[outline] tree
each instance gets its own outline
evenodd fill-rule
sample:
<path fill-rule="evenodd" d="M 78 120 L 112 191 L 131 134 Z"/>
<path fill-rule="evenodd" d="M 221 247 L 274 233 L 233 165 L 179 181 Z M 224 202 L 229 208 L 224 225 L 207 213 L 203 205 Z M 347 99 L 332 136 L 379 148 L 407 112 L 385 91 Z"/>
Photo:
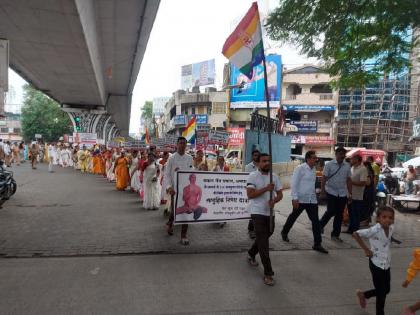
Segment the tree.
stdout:
<path fill-rule="evenodd" d="M 267 32 L 272 39 L 290 43 L 300 48 L 301 52 L 309 57 L 315 57 L 325 62 L 324 68 L 332 76 L 340 76 L 332 83 L 337 87 L 344 88 L 361 87 L 376 80 L 384 74 L 399 73 L 409 67 L 409 54 L 413 41 L 411 41 L 411 30 L 420 25 L 420 0 L 414 0 L 304 0 L 281 0 L 279 6 L 269 16 L 266 24 Z"/>
<path fill-rule="evenodd" d="M 153 128 L 153 102 L 151 101 L 145 101 L 145 102 L 141 110 L 141 116 L 144 120 L 147 128 L 149 129 Z"/>
<path fill-rule="evenodd" d="M 24 91 L 24 105 L 22 108 L 22 130 L 24 139 L 28 141 L 34 139 L 36 134 L 42 134 L 43 140 L 47 142 L 56 141 L 64 134 L 71 133 L 73 129 L 71 121 L 67 114 L 61 110 L 59 104 L 28 84 L 23 87 Z"/>

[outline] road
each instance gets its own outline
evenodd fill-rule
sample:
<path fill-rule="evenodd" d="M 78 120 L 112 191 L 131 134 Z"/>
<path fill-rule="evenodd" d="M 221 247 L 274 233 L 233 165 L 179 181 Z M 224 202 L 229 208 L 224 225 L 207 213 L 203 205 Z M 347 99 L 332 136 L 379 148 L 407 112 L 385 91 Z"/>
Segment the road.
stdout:
<path fill-rule="evenodd" d="M 246 222 L 229 223 L 223 230 L 213 224 L 192 226 L 190 236 L 191 246 L 186 247 L 179 244 L 178 232 L 171 238 L 164 233 L 165 219 L 160 211 L 145 211 L 134 193 L 116 191 L 112 184 L 99 176 L 79 173 L 71 169 L 57 168 L 55 173 L 48 173 L 45 164 L 33 171 L 28 164 L 12 168 L 18 183 L 18 192 L 0 211 L 0 279 L 0 308 L 4 314 L 367 314 L 358 308 L 354 294 L 356 288 L 368 289 L 372 286 L 366 260 L 349 235 L 343 235 L 345 243 L 335 244 L 328 237 L 331 226 L 327 227 L 323 243 L 331 252 L 327 256 L 311 251 L 312 235 L 307 217 L 303 214 L 290 234 L 291 244 L 280 241 L 280 230 L 290 210 L 290 194 L 286 191 L 284 200 L 276 209 L 276 230 L 271 241 L 273 266 L 278 284 L 272 288 L 262 285 L 262 267 L 255 270 L 247 265 L 245 252 L 250 244 L 246 231 Z M 400 285 L 411 257 L 412 248 L 420 243 L 420 215 L 398 213 L 396 219 L 396 237 L 404 241 L 401 245 L 393 246 L 392 289 L 387 302 L 387 314 L 401 314 L 402 306 L 419 298 L 420 280 L 415 281 L 410 289 L 403 289 Z M 374 302 L 370 302 L 368 310 L 372 313 Z"/>

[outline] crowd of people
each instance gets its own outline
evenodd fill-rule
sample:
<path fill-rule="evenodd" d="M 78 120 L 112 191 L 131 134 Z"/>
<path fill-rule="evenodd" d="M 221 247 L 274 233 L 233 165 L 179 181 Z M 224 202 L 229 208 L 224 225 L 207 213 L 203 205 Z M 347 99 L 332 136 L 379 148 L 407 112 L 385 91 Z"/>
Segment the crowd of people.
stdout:
<path fill-rule="evenodd" d="M 290 242 L 289 233 L 298 218 L 304 210 L 311 221 L 314 241 L 312 249 L 326 255 L 329 251 L 322 246 L 322 235 L 327 224 L 333 219 L 331 239 L 337 242 L 343 242 L 340 236 L 346 213 L 348 213 L 348 226 L 345 232 L 351 234 L 369 258 L 369 266 L 372 276 L 374 289 L 356 292 L 361 307 L 365 309 L 368 298 L 376 297 L 376 314 L 384 314 L 386 296 L 390 291 L 390 245 L 393 240 L 394 224 L 394 209 L 387 206 L 380 207 L 376 212 L 376 223 L 368 227 L 375 212 L 375 196 L 379 183 L 379 167 L 370 156 L 364 163 L 361 156 L 355 155 L 347 162 L 345 149 L 340 147 L 335 150 L 335 159 L 326 163 L 322 173 L 321 184 L 321 198 L 326 199 L 327 207 L 325 212 L 319 220 L 318 197 L 316 193 L 316 166 L 318 159 L 315 151 L 308 151 L 305 156 L 305 162 L 295 168 L 291 181 L 292 210 L 280 232 L 283 242 Z M 217 156 L 216 164 L 211 166 L 202 150 L 196 150 L 193 156 L 187 153 L 187 140 L 179 136 L 175 152 L 160 152 L 153 146 L 143 150 L 113 148 L 97 145 L 92 147 L 55 143 L 44 145 L 34 142 L 30 144 L 1 142 L 0 149 L 0 157 L 9 167 L 13 162 L 17 165 L 29 159 L 34 170 L 38 161 L 49 161 L 48 171 L 53 172 L 55 167 L 72 167 L 82 173 L 97 174 L 112 182 L 119 191 L 130 190 L 138 194 L 143 203 L 143 207 L 148 210 L 158 210 L 162 204 L 167 217 L 166 230 L 167 235 L 174 235 L 174 223 L 173 198 L 176 193 L 176 173 L 181 170 L 228 172 L 229 168 L 222 155 Z M 275 284 L 274 275 L 269 252 L 269 239 L 274 231 L 274 216 L 270 215 L 274 206 L 283 200 L 283 185 L 275 173 L 270 180 L 271 158 L 268 154 L 253 149 L 251 162 L 244 168 L 249 174 L 246 186 L 246 191 L 251 219 L 248 225 L 249 237 L 254 240 L 248 252 L 248 261 L 251 266 L 259 266 L 255 256 L 259 254 L 264 271 L 263 283 L 270 286 Z M 410 265 L 403 286 L 406 288 L 420 269 L 420 249 L 414 251 L 414 260 Z M 188 224 L 182 224 L 180 244 L 189 245 Z M 420 309 L 420 302 L 404 309 L 405 314 L 411 315 Z M 359 229 L 363 221 L 368 228 Z M 363 238 L 369 239 L 370 247 L 365 243 Z"/>

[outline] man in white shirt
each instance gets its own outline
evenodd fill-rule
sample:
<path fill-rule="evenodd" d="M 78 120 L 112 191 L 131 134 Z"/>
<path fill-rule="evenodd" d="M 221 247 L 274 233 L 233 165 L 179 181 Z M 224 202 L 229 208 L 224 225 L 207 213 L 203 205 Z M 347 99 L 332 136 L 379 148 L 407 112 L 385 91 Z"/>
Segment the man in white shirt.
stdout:
<path fill-rule="evenodd" d="M 318 213 L 318 204 L 315 189 L 316 174 L 315 165 L 317 161 L 316 151 L 308 151 L 305 155 L 305 162 L 296 168 L 293 174 L 291 184 L 292 204 L 293 208 L 292 212 L 287 219 L 285 224 L 281 233 L 283 241 L 289 242 L 288 234 L 293 225 L 302 212 L 306 210 L 308 216 L 312 223 L 312 228 L 314 240 L 314 244 L 313 249 L 324 254 L 328 254 L 328 251 L 322 247 L 321 227 L 320 225 Z"/>
<path fill-rule="evenodd" d="M 259 253 L 264 269 L 264 283 L 271 286 L 274 285 L 273 272 L 269 255 L 269 238 L 274 231 L 270 231 L 270 209 L 283 198 L 282 189 L 282 185 L 277 175 L 273 174 L 273 181 L 271 184 L 269 174 L 271 166 L 271 158 L 268 154 L 262 153 L 259 158 L 259 165 L 260 169 L 250 174 L 247 183 L 247 194 L 249 201 L 248 209 L 250 210 L 252 221 L 253 219 L 256 234 L 256 238 L 253 245 L 248 251 L 248 261 L 253 267 L 258 265 L 254 257 Z M 272 199 L 270 199 L 270 192 L 273 191 Z M 274 226 L 274 216 L 272 225 Z"/>
<path fill-rule="evenodd" d="M 258 170 L 258 163 L 260 155 L 260 151 L 258 149 L 254 149 L 252 152 L 252 161 L 248 164 L 245 167 L 245 172 L 251 173 Z M 253 239 L 256 237 L 252 220 L 250 220 L 248 226 L 248 233 L 250 238 Z"/>
<path fill-rule="evenodd" d="M 172 155 L 168 160 L 165 166 L 164 183 L 164 188 L 166 189 L 167 193 L 171 195 L 171 211 L 170 215 L 169 220 L 166 225 L 168 234 L 173 236 L 174 209 L 174 197 L 176 193 L 176 176 L 177 171 L 184 170 L 191 170 L 193 166 L 193 160 L 192 156 L 185 153 L 187 145 L 187 140 L 183 137 L 179 137 L 177 141 L 177 152 Z M 189 245 L 189 241 L 187 237 L 188 224 L 183 224 L 181 228 L 181 244 L 185 245 Z"/>
<path fill-rule="evenodd" d="M 339 242 L 343 242 L 340 237 L 342 221 L 343 221 L 343 213 L 349 197 L 351 197 L 352 188 L 351 181 L 351 169 L 350 164 L 345 161 L 346 150 L 342 147 L 338 147 L 335 151 L 335 159 L 331 161 L 327 162 L 323 170 L 323 175 L 321 181 L 321 196 L 326 196 L 327 204 L 327 209 L 320 221 L 322 230 L 328 223 L 331 218 L 334 217 L 333 224 L 333 229 L 331 233 L 331 239 Z"/>
<path fill-rule="evenodd" d="M 5 155 L 5 163 L 7 167 L 11 167 L 11 161 L 12 153 L 10 143 L 8 140 L 5 144 L 4 142 L 3 148 Z"/>

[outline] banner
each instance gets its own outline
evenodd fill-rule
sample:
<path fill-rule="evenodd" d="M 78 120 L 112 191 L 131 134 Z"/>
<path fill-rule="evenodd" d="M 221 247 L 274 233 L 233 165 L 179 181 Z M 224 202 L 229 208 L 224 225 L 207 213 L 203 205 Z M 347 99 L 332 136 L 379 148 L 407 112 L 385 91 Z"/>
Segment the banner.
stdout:
<path fill-rule="evenodd" d="M 232 64 L 231 69 L 231 76 L 230 85 L 237 85 L 244 82 L 244 86 L 242 89 L 236 88 L 231 89 L 231 109 L 242 108 L 266 108 L 264 85 L 264 71 L 262 63 L 254 68 L 254 74 L 251 80 L 249 79 L 236 68 Z M 267 75 L 268 77 L 267 82 L 270 99 L 270 107 L 278 108 L 280 104 L 281 84 L 281 79 L 282 63 L 280 55 L 266 55 Z"/>
<path fill-rule="evenodd" d="M 286 128 L 285 128 L 287 132 L 292 132 L 311 133 L 316 133 L 318 128 L 317 127 L 317 121 L 291 121 L 286 123 Z"/>
<path fill-rule="evenodd" d="M 248 173 L 199 172 L 187 171 L 178 171 L 177 178 L 175 206 L 175 224 L 223 222 L 237 220 L 247 220 L 251 217 L 248 208 L 248 199 L 246 193 L 246 184 L 248 177 Z"/>
<path fill-rule="evenodd" d="M 290 135 L 291 139 L 291 143 L 296 144 L 320 145 L 331 145 L 335 144 L 335 139 L 329 136 L 314 136 L 294 135 Z"/>
<path fill-rule="evenodd" d="M 73 136 L 74 142 L 79 144 L 83 146 L 84 145 L 89 147 L 95 145 L 97 142 L 97 134 L 95 133 L 73 133 Z"/>
<path fill-rule="evenodd" d="M 227 130 L 229 134 L 229 140 L 228 145 L 231 146 L 241 146 L 244 144 L 245 140 L 245 128 L 228 128 Z"/>
<path fill-rule="evenodd" d="M 193 64 L 185 65 L 181 67 L 181 87 L 184 91 L 194 86 L 198 86 L 213 85 L 215 82 L 215 59 L 213 59 Z"/>
<path fill-rule="evenodd" d="M 214 144 L 223 146 L 227 146 L 229 141 L 229 133 L 224 131 L 209 130 L 208 133 L 208 144 Z"/>

